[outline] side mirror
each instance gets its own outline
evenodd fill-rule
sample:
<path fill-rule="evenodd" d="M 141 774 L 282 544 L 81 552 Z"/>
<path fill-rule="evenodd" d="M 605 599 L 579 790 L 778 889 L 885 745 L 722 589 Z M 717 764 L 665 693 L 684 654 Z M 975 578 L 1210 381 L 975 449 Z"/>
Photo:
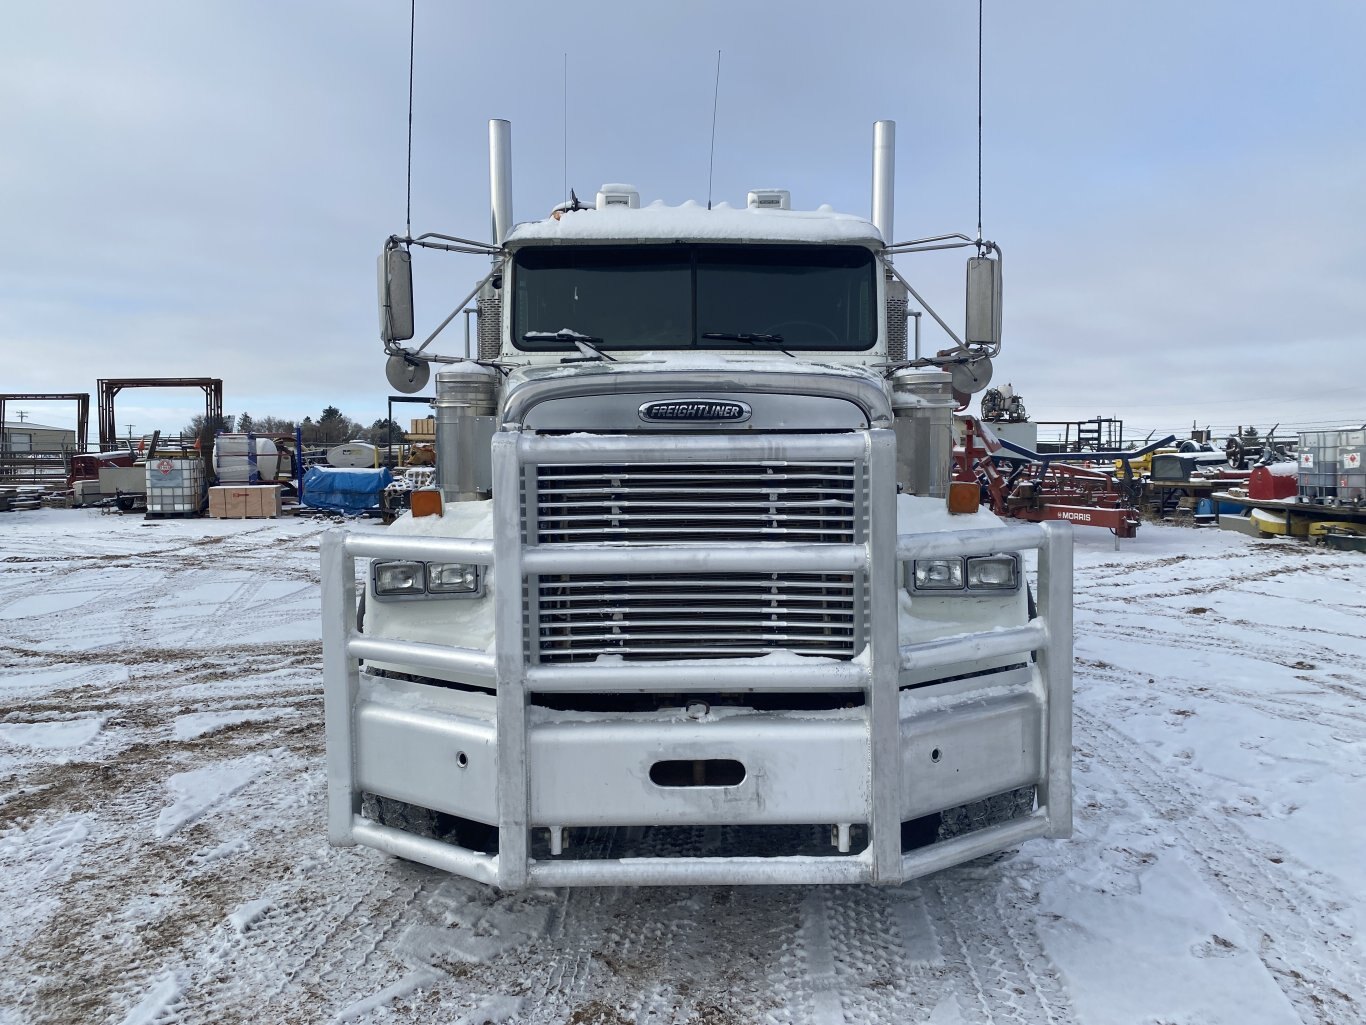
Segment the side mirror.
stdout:
<path fill-rule="evenodd" d="M 984 257 L 972 257 L 967 262 L 965 342 L 970 345 L 983 345 L 995 348 L 999 347 L 1001 340 L 1002 306 L 1002 285 L 1001 260 Z"/>
<path fill-rule="evenodd" d="M 378 259 L 378 280 L 380 327 L 381 340 L 386 342 L 409 340 L 414 334 L 413 291 L 409 251 L 395 247 L 386 247 Z"/>

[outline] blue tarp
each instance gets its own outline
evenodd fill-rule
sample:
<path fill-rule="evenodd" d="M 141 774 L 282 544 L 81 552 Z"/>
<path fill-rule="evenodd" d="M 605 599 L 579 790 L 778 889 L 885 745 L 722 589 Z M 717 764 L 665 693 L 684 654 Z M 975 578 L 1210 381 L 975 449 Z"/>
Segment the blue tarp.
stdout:
<path fill-rule="evenodd" d="M 351 469 L 313 466 L 309 468 L 304 477 L 301 501 L 306 507 L 352 514 L 379 507 L 383 490 L 393 480 L 389 468 L 371 469 Z"/>

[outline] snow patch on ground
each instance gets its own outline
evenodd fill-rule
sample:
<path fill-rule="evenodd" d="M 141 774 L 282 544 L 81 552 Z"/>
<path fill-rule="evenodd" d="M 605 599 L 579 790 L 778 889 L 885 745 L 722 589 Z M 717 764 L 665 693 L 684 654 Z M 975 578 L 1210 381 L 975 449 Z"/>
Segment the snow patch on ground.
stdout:
<path fill-rule="evenodd" d="M 242 789 L 269 769 L 269 760 L 258 756 L 253 756 L 233 763 L 223 763 L 172 775 L 166 782 L 166 788 L 173 795 L 174 801 L 159 812 L 155 827 L 155 836 L 165 838 L 205 815 L 222 802 Z"/>
<path fill-rule="evenodd" d="M 21 747 L 44 749 L 64 749 L 77 748 L 90 743 L 101 731 L 108 716 L 82 716 L 70 719 L 23 723 L 0 723 L 0 743 Z"/>

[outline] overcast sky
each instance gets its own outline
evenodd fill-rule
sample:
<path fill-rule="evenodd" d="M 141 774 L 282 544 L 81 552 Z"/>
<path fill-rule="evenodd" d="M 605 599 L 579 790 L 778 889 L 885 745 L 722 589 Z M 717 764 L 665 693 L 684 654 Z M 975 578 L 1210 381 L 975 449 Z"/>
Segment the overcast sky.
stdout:
<path fill-rule="evenodd" d="M 1013 383 L 1036 420 L 1118 415 L 1129 432 L 1200 425 L 1346 423 L 1366 420 L 1361 358 L 1366 321 L 1366 5 L 1357 0 L 1116 3 L 985 0 L 983 229 L 1005 250 L 1005 339 L 994 380 Z M 407 2 L 64 2 L 7 5 L 0 68 L 0 392 L 94 393 L 99 377 L 222 377 L 227 412 L 302 418 L 332 404 L 364 423 L 384 415 L 387 387 L 375 313 L 374 260 L 386 235 L 404 232 L 409 27 Z M 633 182 L 647 201 L 706 200 L 716 54 L 722 50 L 713 198 L 742 204 L 750 187 L 787 187 L 799 209 L 824 204 L 868 216 L 873 121 L 898 122 L 896 237 L 976 230 L 976 5 L 969 2 L 458 2 L 417 1 L 412 229 L 488 237 L 487 119 L 512 120 L 515 218 L 542 218 L 570 185 L 587 198 L 605 181 Z M 418 332 L 432 329 L 482 274 L 480 258 L 418 253 Z M 119 431 L 177 430 L 204 407 L 199 391 L 123 391 L 116 404 Z M 898 266 L 952 323 L 962 322 L 962 254 L 901 257 Z M 38 423 L 71 424 L 73 406 L 14 402 Z M 458 320 L 444 351 L 462 349 Z"/>

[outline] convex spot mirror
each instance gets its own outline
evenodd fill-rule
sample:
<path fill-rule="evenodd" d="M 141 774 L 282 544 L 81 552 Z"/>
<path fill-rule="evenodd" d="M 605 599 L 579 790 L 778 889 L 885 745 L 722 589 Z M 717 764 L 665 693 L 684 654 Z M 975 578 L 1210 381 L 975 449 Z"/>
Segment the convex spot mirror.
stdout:
<path fill-rule="evenodd" d="M 381 340 L 385 342 L 408 340 L 414 336 L 413 294 L 410 255 L 405 249 L 387 247 L 378 259 L 378 285 Z"/>
<path fill-rule="evenodd" d="M 967 262 L 965 342 L 970 345 L 999 346 L 1001 340 L 1002 306 L 1002 285 L 1001 260 L 984 257 L 972 257 Z"/>

